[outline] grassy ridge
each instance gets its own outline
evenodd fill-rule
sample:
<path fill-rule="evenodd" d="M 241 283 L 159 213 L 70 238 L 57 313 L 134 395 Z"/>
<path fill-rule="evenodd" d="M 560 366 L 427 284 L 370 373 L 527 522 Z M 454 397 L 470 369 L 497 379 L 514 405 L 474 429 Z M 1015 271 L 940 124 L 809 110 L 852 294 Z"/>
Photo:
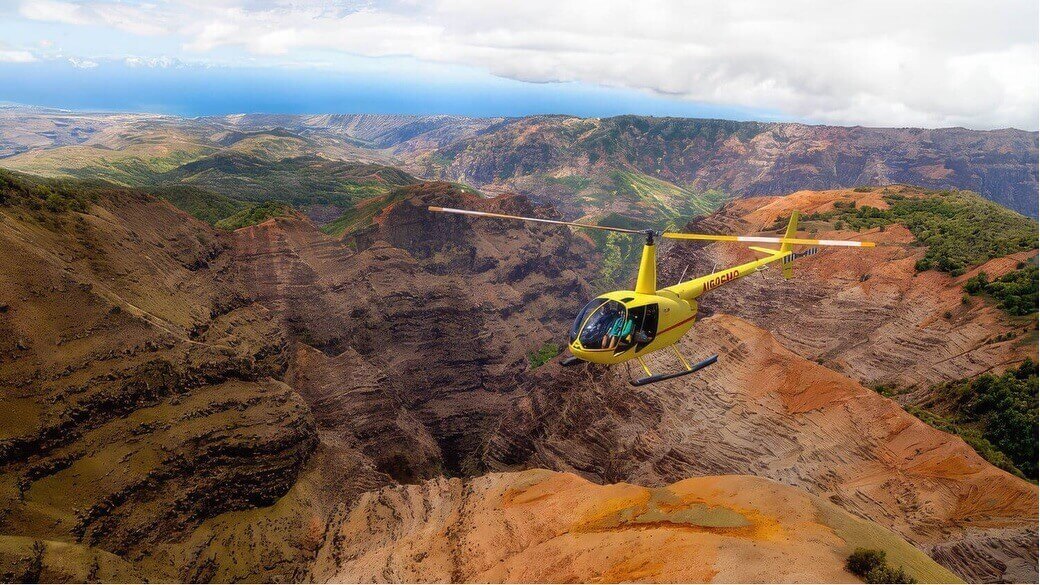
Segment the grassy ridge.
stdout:
<path fill-rule="evenodd" d="M 215 227 L 227 230 L 233 230 L 252 225 L 258 224 L 272 218 L 290 215 L 294 213 L 292 206 L 284 202 L 268 201 L 250 206 L 214 223 Z"/>
<path fill-rule="evenodd" d="M 659 215 L 671 218 L 687 218 L 712 213 L 728 198 L 723 192 L 714 190 L 703 192 L 697 192 L 645 174 L 628 171 L 617 171 L 612 174 L 615 190 L 613 194 L 617 196 L 633 196 L 657 211 Z"/>
<path fill-rule="evenodd" d="M 350 206 L 363 199 L 385 193 L 395 187 L 415 183 L 416 179 L 398 169 L 373 164 L 336 161 L 309 156 L 292 158 L 273 162 L 240 153 L 224 152 L 185 165 L 159 178 L 163 184 L 188 184 L 218 192 L 232 198 L 247 201 L 281 200 L 296 205 L 327 204 Z"/>
<path fill-rule="evenodd" d="M 106 186 L 102 183 L 77 181 L 68 179 L 52 179 L 35 177 L 21 173 L 0 169 L 0 205 L 13 206 L 22 206 L 32 210 L 46 209 L 55 212 L 70 211 L 85 212 L 90 203 L 95 199 L 98 192 Z"/>
<path fill-rule="evenodd" d="M 729 195 L 717 190 L 699 192 L 647 175 L 631 171 L 614 171 L 607 178 L 587 179 L 579 177 L 565 177 L 556 181 L 584 187 L 580 199 L 586 208 L 612 210 L 602 214 L 585 216 L 581 221 L 630 229 L 671 229 L 685 224 L 692 218 L 712 213 L 718 209 L 729 199 Z M 642 239 L 631 235 L 597 231 L 588 233 L 605 256 L 597 286 L 604 288 L 619 286 L 629 286 L 642 251 Z"/>
<path fill-rule="evenodd" d="M 339 217 L 323 227 L 322 230 L 329 234 L 337 236 L 358 230 L 371 225 L 372 219 L 388 206 L 407 197 L 407 191 L 400 189 L 396 189 L 386 194 L 362 200 L 350 208 Z"/>
<path fill-rule="evenodd" d="M 166 200 L 179 209 L 191 215 L 212 225 L 249 207 L 249 203 L 230 198 L 217 193 L 189 185 L 174 185 L 153 190 L 152 193 L 158 197 Z"/>

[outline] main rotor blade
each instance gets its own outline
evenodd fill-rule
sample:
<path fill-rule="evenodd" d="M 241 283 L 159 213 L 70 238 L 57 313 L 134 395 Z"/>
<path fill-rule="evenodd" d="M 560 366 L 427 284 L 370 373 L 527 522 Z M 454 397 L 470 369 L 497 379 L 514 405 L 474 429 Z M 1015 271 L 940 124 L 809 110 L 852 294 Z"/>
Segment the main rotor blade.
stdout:
<path fill-rule="evenodd" d="M 434 206 L 429 206 L 428 209 L 434 212 L 443 212 L 485 217 L 504 219 L 509 219 L 569 226 L 575 227 L 635 234 L 643 234 L 643 231 L 630 229 L 579 223 L 555 220 L 518 216 L 451 208 L 446 208 Z"/>
<path fill-rule="evenodd" d="M 665 232 L 660 235 L 665 238 L 695 240 L 743 242 L 754 243 L 769 243 L 830 246 L 855 247 L 875 247 L 875 242 L 863 241 L 829 240 L 794 238 L 751 236 L 719 235 L 669 232 Z"/>

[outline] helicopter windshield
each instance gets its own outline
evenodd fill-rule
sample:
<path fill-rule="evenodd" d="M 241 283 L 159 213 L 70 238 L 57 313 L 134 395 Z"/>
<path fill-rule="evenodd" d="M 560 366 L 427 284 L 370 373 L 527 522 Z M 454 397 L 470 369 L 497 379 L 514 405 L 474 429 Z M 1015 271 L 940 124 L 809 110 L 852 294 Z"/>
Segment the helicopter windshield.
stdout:
<path fill-rule="evenodd" d="M 623 304 L 617 301 L 609 300 L 598 305 L 584 321 L 580 328 L 579 338 L 583 348 L 591 350 L 604 349 L 614 349 L 622 339 L 626 338 L 632 333 L 633 324 L 627 317 L 627 310 Z"/>
<path fill-rule="evenodd" d="M 600 350 L 613 349 L 617 353 L 623 352 L 635 345 L 638 350 L 652 342 L 656 336 L 658 324 L 658 304 L 650 304 L 627 309 L 622 303 L 604 298 L 597 298 L 586 305 L 579 314 L 572 329 L 570 339 L 571 343 L 580 338 L 582 348 L 590 350 Z"/>
<path fill-rule="evenodd" d="M 606 303 L 610 299 L 602 298 L 596 298 L 585 305 L 581 310 L 575 320 L 570 335 L 570 343 L 574 343 L 575 340 L 577 340 L 581 327 L 590 314 L 596 309 Z"/>

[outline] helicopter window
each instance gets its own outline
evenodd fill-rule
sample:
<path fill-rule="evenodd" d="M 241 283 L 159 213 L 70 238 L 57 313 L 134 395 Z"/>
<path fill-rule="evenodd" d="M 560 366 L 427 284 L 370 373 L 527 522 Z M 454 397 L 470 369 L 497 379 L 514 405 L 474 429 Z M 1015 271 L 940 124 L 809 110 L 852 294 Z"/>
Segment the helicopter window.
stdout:
<path fill-rule="evenodd" d="M 635 329 L 637 333 L 633 340 L 637 345 L 641 347 L 652 342 L 657 333 L 659 308 L 657 304 L 650 304 L 632 309 L 629 313 L 631 318 L 635 323 Z"/>
<path fill-rule="evenodd" d="M 585 305 L 581 310 L 575 320 L 570 335 L 570 342 L 573 343 L 577 338 L 582 325 L 592 311 L 607 303 L 610 299 L 602 298 L 596 298 Z"/>
<path fill-rule="evenodd" d="M 624 305 L 619 302 L 610 300 L 600 305 L 584 322 L 580 330 L 580 343 L 586 349 L 613 349 L 617 347 L 618 343 L 631 335 L 634 324 L 627 317 L 627 311 Z"/>

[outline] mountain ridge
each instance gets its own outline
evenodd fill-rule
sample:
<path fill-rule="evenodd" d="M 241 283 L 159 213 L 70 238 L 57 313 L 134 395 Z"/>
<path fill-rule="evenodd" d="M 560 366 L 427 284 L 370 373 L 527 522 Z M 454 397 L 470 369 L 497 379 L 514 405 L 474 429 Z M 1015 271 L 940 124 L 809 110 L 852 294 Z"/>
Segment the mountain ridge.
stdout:
<path fill-rule="evenodd" d="M 289 131 L 312 143 L 308 148 L 331 157 L 397 165 L 416 176 L 460 182 L 493 193 L 513 191 L 553 204 L 571 219 L 596 209 L 582 198 L 601 200 L 604 194 L 617 197 L 610 172 L 635 172 L 697 192 L 720 190 L 734 197 L 787 193 L 802 188 L 822 189 L 905 183 L 935 188 L 970 189 L 1028 216 L 1037 217 L 1037 133 L 1013 129 L 991 130 L 849 127 L 780 122 L 744 122 L 725 120 L 638 116 L 587 118 L 559 115 L 494 118 L 360 114 L 293 115 L 289 114 L 245 114 L 197 118 L 154 117 L 154 123 L 169 128 L 180 127 L 206 140 L 232 132 Z M 29 154 L 51 148 L 99 144 L 112 139 L 111 127 L 148 126 L 148 115 L 89 114 L 11 109 L 0 114 L 0 165 L 28 170 Z M 547 180 L 574 177 L 590 182 L 576 193 Z"/>

